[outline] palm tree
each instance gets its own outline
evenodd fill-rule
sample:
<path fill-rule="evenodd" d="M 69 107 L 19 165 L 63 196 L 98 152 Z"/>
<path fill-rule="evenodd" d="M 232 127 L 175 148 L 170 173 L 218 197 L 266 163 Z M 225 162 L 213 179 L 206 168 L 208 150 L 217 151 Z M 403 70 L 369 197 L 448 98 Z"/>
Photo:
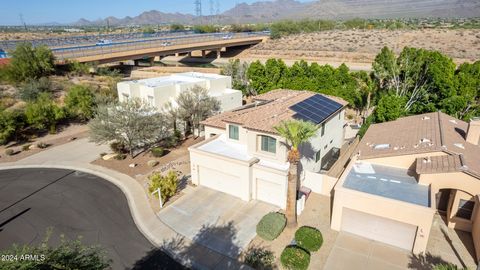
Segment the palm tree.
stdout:
<path fill-rule="evenodd" d="M 296 205 L 297 195 L 297 184 L 299 179 L 298 170 L 298 163 L 300 159 L 300 154 L 298 148 L 301 144 L 307 141 L 316 134 L 318 127 L 312 123 L 298 120 L 288 120 L 282 122 L 274 128 L 278 134 L 286 139 L 286 144 L 288 151 L 288 156 L 287 158 L 290 164 L 289 168 L 288 177 L 287 204 L 286 208 L 287 226 L 291 228 L 297 225 Z"/>

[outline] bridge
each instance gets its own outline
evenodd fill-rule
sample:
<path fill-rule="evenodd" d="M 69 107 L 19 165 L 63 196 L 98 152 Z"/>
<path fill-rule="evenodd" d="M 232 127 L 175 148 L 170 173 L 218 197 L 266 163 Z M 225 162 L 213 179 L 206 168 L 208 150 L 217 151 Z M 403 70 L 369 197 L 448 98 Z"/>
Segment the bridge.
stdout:
<path fill-rule="evenodd" d="M 260 32 L 253 32 L 249 33 L 233 33 L 193 34 L 178 36 L 117 41 L 107 44 L 101 45 L 91 44 L 69 47 L 70 46 L 51 48 L 59 64 L 65 63 L 69 60 L 77 61 L 82 63 L 93 62 L 101 64 L 115 62 L 131 60 L 151 59 L 152 62 L 154 57 L 162 57 L 170 55 L 177 55 L 186 53 L 190 54 L 194 51 L 201 51 L 203 56 L 208 52 L 215 52 L 219 58 L 221 56 L 221 52 L 225 51 L 230 47 L 249 46 L 257 44 L 263 41 L 268 37 L 268 33 Z"/>

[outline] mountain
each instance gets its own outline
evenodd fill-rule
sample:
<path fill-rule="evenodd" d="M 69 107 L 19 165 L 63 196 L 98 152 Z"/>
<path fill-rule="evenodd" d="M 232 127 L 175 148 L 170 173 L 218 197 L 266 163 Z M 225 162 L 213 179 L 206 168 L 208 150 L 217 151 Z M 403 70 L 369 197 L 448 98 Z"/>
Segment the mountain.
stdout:
<path fill-rule="evenodd" d="M 268 22 L 285 19 L 338 19 L 361 18 L 412 18 L 435 17 L 480 17 L 480 0 L 474 0 L 324 0 L 308 2 L 301 2 L 293 0 L 276 0 L 255 2 L 251 4 L 241 3 L 217 16 L 207 16 L 200 18 L 190 14 L 174 13 L 166 13 L 154 10 L 144 12 L 138 16 L 121 18 L 110 17 L 93 21 L 81 19 L 72 25 L 78 26 L 97 25 L 135 25 L 180 23 L 187 24 L 203 23 L 209 21 L 214 21 L 222 23 L 245 23 Z"/>

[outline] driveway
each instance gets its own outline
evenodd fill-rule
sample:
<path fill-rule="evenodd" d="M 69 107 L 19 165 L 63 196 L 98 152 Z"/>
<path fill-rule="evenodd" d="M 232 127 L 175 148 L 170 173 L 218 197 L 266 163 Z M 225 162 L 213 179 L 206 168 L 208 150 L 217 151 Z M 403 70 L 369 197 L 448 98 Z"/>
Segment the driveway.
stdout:
<path fill-rule="evenodd" d="M 82 236 L 82 242 L 91 245 L 100 245 L 107 251 L 108 255 L 113 261 L 112 269 L 142 269 L 148 269 L 148 263 L 162 262 L 156 265 L 157 269 L 182 269 L 184 268 L 160 251 L 154 250 L 154 246 L 143 236 L 137 228 L 131 216 L 126 197 L 119 188 L 107 181 L 95 176 L 71 170 L 53 169 L 17 169 L 15 170 L 0 170 L 0 250 L 11 247 L 13 243 L 22 244 L 37 244 L 42 241 L 48 228 L 54 229 L 49 243 L 55 245 L 59 243 L 60 234 L 64 234 L 67 238 L 72 239 Z M 156 255 L 152 262 L 152 254 Z"/>
<path fill-rule="evenodd" d="M 378 242 L 344 232 L 338 234 L 333 247 L 323 269 L 328 270 L 360 269 L 379 270 L 386 270 L 384 269 L 394 270 L 407 269 L 411 260 L 410 252 Z"/>
<path fill-rule="evenodd" d="M 161 221 L 162 221 L 180 234 L 203 246 L 232 258 L 237 258 L 242 249 L 246 247 L 256 234 L 256 226 L 259 220 L 266 214 L 272 211 L 277 211 L 278 207 L 259 201 L 255 201 L 245 202 L 240 199 L 227 194 L 204 187 L 189 188 L 186 194 L 169 206 L 161 211 L 158 215 Z"/>

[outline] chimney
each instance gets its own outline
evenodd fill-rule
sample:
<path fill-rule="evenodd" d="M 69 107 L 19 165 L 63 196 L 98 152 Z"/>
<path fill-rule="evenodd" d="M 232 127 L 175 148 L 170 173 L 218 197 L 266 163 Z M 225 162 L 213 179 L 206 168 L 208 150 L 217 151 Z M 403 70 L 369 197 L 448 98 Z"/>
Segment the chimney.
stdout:
<path fill-rule="evenodd" d="M 480 117 L 474 117 L 476 118 L 472 118 L 469 123 L 467 132 L 466 137 L 466 141 L 470 143 L 475 145 L 479 145 L 480 141 Z"/>

